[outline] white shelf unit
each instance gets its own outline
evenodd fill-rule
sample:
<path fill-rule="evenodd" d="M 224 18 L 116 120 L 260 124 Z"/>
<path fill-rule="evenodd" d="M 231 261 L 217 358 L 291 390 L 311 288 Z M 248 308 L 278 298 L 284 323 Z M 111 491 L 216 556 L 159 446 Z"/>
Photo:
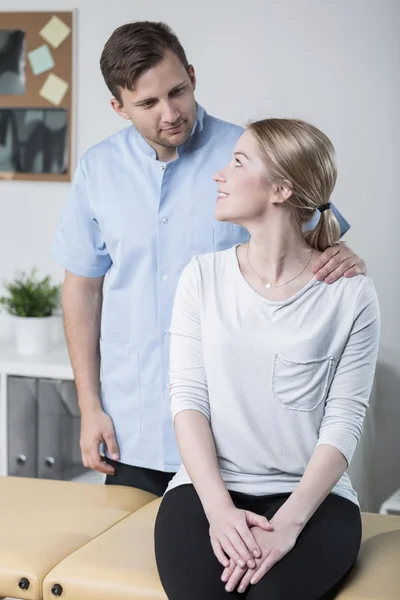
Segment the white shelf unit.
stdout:
<path fill-rule="evenodd" d="M 7 466 L 8 462 L 7 451 L 8 446 L 7 415 L 7 401 L 8 377 L 14 376 L 66 380 L 74 380 L 72 368 L 70 362 L 67 348 L 65 342 L 55 346 L 46 355 L 28 356 L 18 354 L 12 342 L 4 343 L 0 343 L 0 475 L 7 475 Z"/>

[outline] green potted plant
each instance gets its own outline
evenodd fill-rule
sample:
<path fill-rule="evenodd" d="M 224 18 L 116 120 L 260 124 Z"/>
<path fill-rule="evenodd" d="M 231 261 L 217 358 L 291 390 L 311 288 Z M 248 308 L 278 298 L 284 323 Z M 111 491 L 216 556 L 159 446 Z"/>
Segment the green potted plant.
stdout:
<path fill-rule="evenodd" d="M 52 336 L 52 317 L 59 307 L 61 286 L 53 284 L 49 275 L 40 280 L 37 273 L 37 269 L 33 268 L 30 273 L 20 272 L 13 281 L 5 283 L 5 289 L 9 294 L 0 298 L 0 304 L 5 308 L 7 312 L 15 318 L 16 326 L 16 343 L 17 351 L 22 354 L 44 354 L 50 349 Z"/>

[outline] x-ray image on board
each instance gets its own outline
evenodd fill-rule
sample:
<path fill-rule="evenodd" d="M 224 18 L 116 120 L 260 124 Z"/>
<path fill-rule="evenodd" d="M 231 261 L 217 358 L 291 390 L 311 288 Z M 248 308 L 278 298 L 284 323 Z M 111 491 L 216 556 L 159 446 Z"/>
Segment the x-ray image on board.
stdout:
<path fill-rule="evenodd" d="M 0 30 L 0 95 L 17 95 L 25 93 L 26 76 L 25 71 L 25 35 L 24 31 L 18 30 Z"/>
<path fill-rule="evenodd" d="M 0 172 L 62 174 L 67 173 L 68 163 L 67 114 L 66 109 L 0 109 Z"/>

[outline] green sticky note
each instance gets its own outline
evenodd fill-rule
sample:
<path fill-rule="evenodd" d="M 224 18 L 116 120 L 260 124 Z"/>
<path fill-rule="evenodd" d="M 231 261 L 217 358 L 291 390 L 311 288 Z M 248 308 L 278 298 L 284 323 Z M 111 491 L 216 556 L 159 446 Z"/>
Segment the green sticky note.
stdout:
<path fill-rule="evenodd" d="M 28 53 L 28 58 L 34 75 L 38 75 L 51 69 L 55 66 L 55 63 L 49 47 L 45 44 Z"/>

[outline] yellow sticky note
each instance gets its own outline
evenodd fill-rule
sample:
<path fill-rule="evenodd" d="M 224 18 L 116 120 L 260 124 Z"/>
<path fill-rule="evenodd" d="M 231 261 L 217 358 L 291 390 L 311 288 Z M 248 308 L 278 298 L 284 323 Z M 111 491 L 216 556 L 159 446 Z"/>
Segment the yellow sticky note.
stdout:
<path fill-rule="evenodd" d="M 62 101 L 69 87 L 68 83 L 56 75 L 50 73 L 39 93 L 41 96 L 49 101 L 53 104 L 58 106 Z"/>
<path fill-rule="evenodd" d="M 71 30 L 63 21 L 56 16 L 53 16 L 43 28 L 40 32 L 40 36 L 52 46 L 57 49 L 65 40 L 70 34 Z"/>

